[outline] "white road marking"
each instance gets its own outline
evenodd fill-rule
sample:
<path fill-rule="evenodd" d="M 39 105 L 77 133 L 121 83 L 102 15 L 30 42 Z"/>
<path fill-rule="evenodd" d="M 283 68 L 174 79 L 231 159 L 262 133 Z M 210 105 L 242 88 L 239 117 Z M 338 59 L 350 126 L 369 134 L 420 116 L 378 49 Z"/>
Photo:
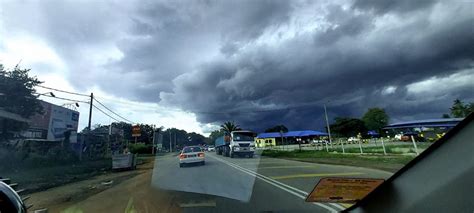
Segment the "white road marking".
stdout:
<path fill-rule="evenodd" d="M 236 164 L 230 162 L 226 160 L 220 159 L 218 157 L 210 156 L 211 157 L 228 165 L 240 171 L 250 175 L 257 178 L 285 191 L 298 197 L 304 200 L 305 200 L 308 193 L 299 189 L 293 187 L 272 179 L 270 178 L 255 172 L 247 169 Z M 322 203 L 313 203 L 313 204 L 321 207 L 331 212 L 338 212 L 339 210 L 334 209 L 334 208 Z M 343 210 L 343 208 L 339 207 L 339 209 Z"/>

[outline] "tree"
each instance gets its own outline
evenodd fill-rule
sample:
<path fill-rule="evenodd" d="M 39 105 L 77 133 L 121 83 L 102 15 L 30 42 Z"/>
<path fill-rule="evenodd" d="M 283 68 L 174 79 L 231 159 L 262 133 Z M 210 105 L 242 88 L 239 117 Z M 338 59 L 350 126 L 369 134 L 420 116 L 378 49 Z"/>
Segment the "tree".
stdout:
<path fill-rule="evenodd" d="M 450 118 L 450 115 L 445 113 L 445 114 L 442 115 L 442 118 Z"/>
<path fill-rule="evenodd" d="M 29 118 L 38 113 L 43 114 L 43 108 L 40 101 L 38 99 L 34 87 L 42 83 L 35 77 L 29 76 L 30 69 L 21 69 L 18 65 L 12 70 L 5 70 L 3 66 L 0 63 L 0 108 L 9 112 L 17 114 L 25 118 Z M 28 128 L 28 124 L 6 119 L 2 123 L 3 128 L 0 132 L 4 134 L 3 136 L 9 137 L 6 134 L 11 131 L 19 131 Z"/>
<path fill-rule="evenodd" d="M 276 126 L 269 128 L 265 130 L 266 133 L 271 132 L 288 132 L 288 128 L 286 126 L 282 125 L 276 125 Z"/>
<path fill-rule="evenodd" d="M 457 99 L 453 101 L 453 104 L 451 108 L 450 109 L 452 117 L 457 118 L 461 118 L 465 116 L 465 112 L 466 110 L 464 104 L 461 100 Z"/>
<path fill-rule="evenodd" d="M 389 118 L 384 109 L 380 108 L 371 108 L 363 115 L 362 119 L 366 127 L 370 130 L 374 130 L 378 131 L 388 124 Z"/>
<path fill-rule="evenodd" d="M 221 125 L 221 130 L 225 132 L 225 133 L 229 133 L 233 131 L 240 130 L 242 129 L 232 121 L 233 122 L 229 121 L 226 121 L 228 122 L 223 122 L 225 123 Z"/>
<path fill-rule="evenodd" d="M 0 107 L 7 111 L 20 115 L 26 118 L 29 118 L 34 115 L 38 113 L 43 113 L 43 108 L 40 101 L 37 98 L 36 91 L 34 87 L 42 83 L 42 82 L 38 80 L 36 76 L 32 77 L 29 74 L 30 69 L 21 69 L 18 65 L 12 70 L 5 70 L 3 66 L 0 63 Z"/>
<path fill-rule="evenodd" d="M 453 104 L 451 108 L 450 109 L 452 117 L 457 118 L 462 118 L 467 117 L 470 113 L 474 112 L 474 102 L 472 102 L 468 104 L 464 104 L 461 100 L 457 99 L 453 101 Z"/>
<path fill-rule="evenodd" d="M 209 136 L 209 143 L 212 144 L 213 144 L 218 137 L 224 136 L 224 131 L 222 130 L 215 130 L 211 132 Z"/>
<path fill-rule="evenodd" d="M 363 135 L 366 135 L 368 130 L 363 121 L 359 119 L 355 118 L 335 118 L 335 123 L 330 125 L 331 131 L 333 134 L 344 137 L 351 137 L 355 136 L 360 133 Z"/>

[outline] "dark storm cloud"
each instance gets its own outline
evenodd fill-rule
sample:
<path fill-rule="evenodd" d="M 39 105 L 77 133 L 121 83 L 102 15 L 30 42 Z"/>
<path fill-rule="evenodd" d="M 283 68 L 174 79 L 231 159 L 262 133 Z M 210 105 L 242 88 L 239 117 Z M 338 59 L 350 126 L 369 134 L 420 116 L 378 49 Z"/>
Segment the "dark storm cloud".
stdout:
<path fill-rule="evenodd" d="M 292 128 L 323 129 L 323 104 L 327 103 L 330 117 L 343 116 L 359 116 L 369 107 L 385 107 L 394 120 L 437 117 L 446 111 L 454 98 L 472 99 L 472 84 L 460 84 L 458 80 L 472 76 L 474 44 L 472 6 L 469 2 L 421 1 L 376 1 L 368 0 L 342 1 L 227 1 L 205 0 L 199 1 L 148 1 L 111 3 L 107 2 L 55 2 L 20 4 L 9 4 L 2 18 L 4 27 L 16 32 L 24 32 L 44 39 L 65 62 L 67 71 L 63 74 L 79 89 L 97 86 L 113 95 L 144 102 L 155 102 L 195 113 L 200 123 L 217 123 L 232 119 L 245 128 L 261 130 L 272 125 L 284 124 Z M 447 84 L 441 93 L 433 93 L 415 89 L 417 84 L 434 77 Z M 30 16 L 15 16 L 15 11 L 23 11 Z M 426 85 L 434 90 L 440 86 L 431 83 Z"/>
<path fill-rule="evenodd" d="M 273 125 L 283 123 L 293 128 L 322 128 L 322 105 L 329 100 L 330 116 L 359 116 L 369 107 L 385 107 L 395 120 L 402 118 L 438 117 L 442 113 L 446 112 L 456 95 L 457 90 L 447 90 L 444 99 L 434 99 L 421 96 L 411 99 L 405 88 L 409 84 L 427 79 L 433 76 L 448 76 L 461 70 L 472 67 L 474 51 L 470 46 L 474 42 L 472 30 L 473 16 L 466 10 L 453 19 L 444 21 L 434 21 L 427 15 L 420 14 L 405 21 L 383 24 L 382 17 L 375 14 L 345 9 L 337 5 L 330 5 L 327 9 L 326 21 L 333 25 L 326 29 L 298 36 L 274 45 L 256 45 L 231 57 L 215 61 L 190 73 L 183 74 L 174 80 L 175 87 L 172 93 L 162 93 L 163 103 L 176 105 L 197 113 L 200 122 L 220 122 L 226 120 L 234 120 L 249 128 L 260 129 Z M 451 15 L 458 11 L 462 4 L 446 7 Z M 433 8 L 426 4 L 416 8 L 428 14 Z M 387 85 L 397 88 L 389 94 L 380 94 Z M 404 6 L 390 5 L 398 10 L 402 10 Z M 297 107 L 309 103 L 314 107 Z M 287 107 L 287 110 L 270 111 Z M 472 95 L 464 97 L 472 100 Z M 474 74 L 468 71 L 467 75 Z"/>
<path fill-rule="evenodd" d="M 356 0 L 353 6 L 364 10 L 372 10 L 378 13 L 385 13 L 393 11 L 395 12 L 404 13 L 414 11 L 428 7 L 434 4 L 437 0 L 420 0 L 416 1 L 410 0 L 386 0 L 382 1 L 378 0 Z"/>

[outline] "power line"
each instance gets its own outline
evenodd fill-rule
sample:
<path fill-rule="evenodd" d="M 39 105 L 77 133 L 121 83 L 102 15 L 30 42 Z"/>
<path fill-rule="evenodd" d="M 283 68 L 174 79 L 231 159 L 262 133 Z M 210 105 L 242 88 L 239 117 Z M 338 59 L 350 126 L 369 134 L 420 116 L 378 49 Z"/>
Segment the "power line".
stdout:
<path fill-rule="evenodd" d="M 89 97 L 91 96 L 87 94 L 84 94 L 73 92 L 63 90 L 49 87 L 44 86 L 40 85 L 37 85 L 37 87 L 41 87 L 42 88 L 56 91 L 70 94 Z"/>
<path fill-rule="evenodd" d="M 85 101 L 71 99 L 65 98 L 54 96 L 50 96 L 42 94 L 36 93 L 33 94 L 37 94 L 37 95 L 46 97 L 59 99 L 64 100 L 76 102 L 86 103 L 89 104 L 89 102 Z"/>
<path fill-rule="evenodd" d="M 103 104 L 95 98 L 93 99 L 103 107 L 115 115 L 124 120 L 130 123 L 135 123 L 123 117 L 116 113 L 112 110 Z"/>
<path fill-rule="evenodd" d="M 110 118 L 118 122 L 122 122 L 121 121 L 113 117 L 105 112 L 101 109 L 94 105 L 92 105 L 93 107 L 101 112 Z"/>

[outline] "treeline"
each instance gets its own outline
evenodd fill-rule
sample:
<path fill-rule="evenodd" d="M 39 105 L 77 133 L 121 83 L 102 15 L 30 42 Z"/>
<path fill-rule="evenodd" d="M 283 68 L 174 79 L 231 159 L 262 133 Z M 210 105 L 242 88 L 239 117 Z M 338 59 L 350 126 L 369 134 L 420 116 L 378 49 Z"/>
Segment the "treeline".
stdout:
<path fill-rule="evenodd" d="M 147 145 L 151 145 L 153 141 L 154 130 L 155 132 L 155 136 L 158 143 L 160 139 L 162 143 L 164 149 L 169 149 L 170 141 L 173 148 L 180 148 L 184 146 L 205 144 L 209 144 L 210 140 L 204 136 L 198 133 L 192 132 L 188 132 L 184 130 L 174 128 L 170 128 L 166 129 L 163 127 L 157 127 L 153 125 L 145 124 L 135 124 L 140 126 L 141 135 L 136 139 L 137 143 L 141 143 Z M 123 122 L 115 122 L 110 125 L 99 125 L 101 124 L 94 125 L 91 131 L 92 134 L 109 134 L 109 130 L 112 135 L 117 134 L 123 137 L 123 140 L 134 143 L 136 138 L 132 136 L 132 124 Z M 87 128 L 81 131 L 83 133 L 87 133 Z"/>

